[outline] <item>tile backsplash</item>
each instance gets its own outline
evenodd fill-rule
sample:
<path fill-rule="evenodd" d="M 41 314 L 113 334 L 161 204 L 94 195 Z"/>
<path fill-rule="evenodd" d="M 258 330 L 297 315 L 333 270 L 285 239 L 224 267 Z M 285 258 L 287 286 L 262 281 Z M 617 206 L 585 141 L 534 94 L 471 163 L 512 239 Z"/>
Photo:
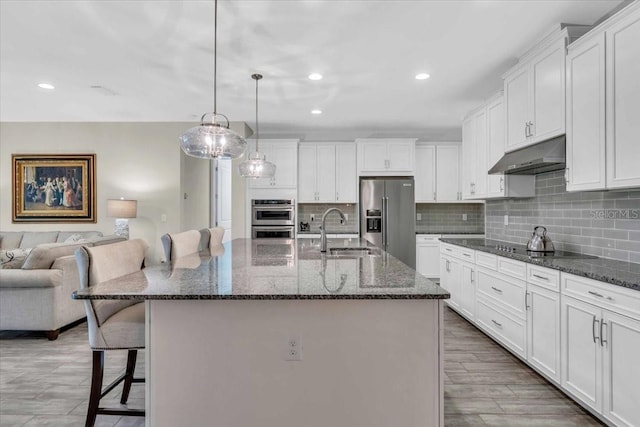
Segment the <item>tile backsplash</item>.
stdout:
<path fill-rule="evenodd" d="M 327 218 L 327 231 L 333 233 L 358 233 L 358 217 L 357 204 L 298 204 L 298 223 L 295 228 L 300 232 L 300 222 L 308 222 L 310 225 L 310 232 L 316 233 L 320 233 L 320 228 L 322 216 L 325 211 L 332 207 L 338 207 L 344 214 L 348 215 L 348 219 L 345 224 L 340 224 L 340 216 L 336 213 L 331 213 Z M 315 221 L 309 220 L 312 213 L 315 217 Z"/>
<path fill-rule="evenodd" d="M 448 233 L 473 233 L 484 234 L 484 204 L 480 203 L 418 203 L 416 206 L 416 215 L 421 214 L 421 220 L 416 219 L 416 232 L 426 234 L 431 233 L 435 234 Z M 462 219 L 464 214 L 466 214 L 466 220 Z"/>
<path fill-rule="evenodd" d="M 531 198 L 502 200 L 490 200 L 486 202 L 486 238 L 522 244 L 526 244 L 531 235 L 534 226 L 539 225 L 545 226 L 556 249 L 582 253 L 620 260 L 640 263 L 640 190 L 617 191 L 567 192 L 562 170 L 536 175 L 536 196 Z M 504 215 L 508 215 L 508 225 L 504 225 Z"/>

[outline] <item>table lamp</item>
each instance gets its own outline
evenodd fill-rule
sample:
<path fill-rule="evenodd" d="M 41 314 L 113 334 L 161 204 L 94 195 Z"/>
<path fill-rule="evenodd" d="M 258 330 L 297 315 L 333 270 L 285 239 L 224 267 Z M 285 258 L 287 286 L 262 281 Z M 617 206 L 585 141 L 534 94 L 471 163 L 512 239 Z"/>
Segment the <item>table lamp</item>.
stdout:
<path fill-rule="evenodd" d="M 129 231 L 128 218 L 136 218 L 137 214 L 137 200 L 126 200 L 122 198 L 120 199 L 107 199 L 107 216 L 116 218 L 115 223 L 115 234 L 122 237 L 129 239 Z"/>

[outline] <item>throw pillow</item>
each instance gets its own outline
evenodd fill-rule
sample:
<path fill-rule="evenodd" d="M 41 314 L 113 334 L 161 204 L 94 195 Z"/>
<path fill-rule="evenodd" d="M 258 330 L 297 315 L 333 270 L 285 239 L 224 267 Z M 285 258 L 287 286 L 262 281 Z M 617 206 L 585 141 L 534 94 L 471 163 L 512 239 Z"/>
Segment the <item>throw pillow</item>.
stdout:
<path fill-rule="evenodd" d="M 85 243 L 89 241 L 83 237 L 82 235 L 78 234 L 73 234 L 67 238 L 64 242 L 65 243 Z"/>
<path fill-rule="evenodd" d="M 29 253 L 31 252 L 31 248 L 27 249 L 23 249 L 15 248 L 17 249 L 0 250 L 0 264 L 2 269 L 20 269 Z"/>

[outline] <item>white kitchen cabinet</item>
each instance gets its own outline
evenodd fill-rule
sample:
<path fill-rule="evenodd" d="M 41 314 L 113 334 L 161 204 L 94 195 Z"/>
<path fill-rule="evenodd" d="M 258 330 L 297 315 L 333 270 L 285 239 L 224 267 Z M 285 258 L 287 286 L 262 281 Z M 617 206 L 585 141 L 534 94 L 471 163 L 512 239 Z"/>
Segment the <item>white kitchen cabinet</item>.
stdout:
<path fill-rule="evenodd" d="M 559 293 L 531 283 L 527 283 L 526 305 L 527 313 L 527 361 L 556 383 L 560 383 L 560 297 Z"/>
<path fill-rule="evenodd" d="M 446 289 L 451 295 L 449 306 L 468 319 L 474 321 L 476 314 L 476 282 L 475 253 L 473 250 L 443 243 L 440 247 L 440 285 Z"/>
<path fill-rule="evenodd" d="M 579 191 L 606 188 L 605 156 L 605 36 L 602 32 L 599 36 L 591 38 L 577 47 L 569 49 L 566 62 L 567 70 L 566 170 L 565 175 L 567 183 L 567 191 Z"/>
<path fill-rule="evenodd" d="M 632 368 L 637 364 L 637 355 L 640 350 L 640 319 L 637 315 L 640 304 L 640 298 L 636 292 L 570 274 L 561 273 L 562 291 L 562 319 L 561 323 L 562 385 L 577 398 L 616 425 L 627 426 L 640 426 L 640 390 L 638 386 L 640 379 L 640 370 Z"/>
<path fill-rule="evenodd" d="M 276 171 L 274 177 L 270 178 L 249 179 L 249 188 L 296 188 L 297 181 L 298 163 L 297 146 L 298 140 L 260 140 L 259 145 L 260 151 L 264 153 L 267 160 L 276 165 Z M 255 143 L 250 143 L 249 151 L 255 151 Z"/>
<path fill-rule="evenodd" d="M 487 126 L 487 141 L 488 157 L 487 170 L 491 169 L 500 159 L 505 153 L 504 123 L 505 121 L 502 91 L 487 102 L 486 106 Z M 531 197 L 535 196 L 535 177 L 532 175 L 517 175 L 493 174 L 487 176 L 487 183 L 486 198 L 525 197 Z"/>
<path fill-rule="evenodd" d="M 415 145 L 416 139 L 410 139 L 402 138 L 400 139 L 360 139 L 356 140 L 357 148 L 357 168 L 358 174 L 362 176 L 381 175 L 394 175 L 399 174 L 407 176 L 415 175 Z"/>
<path fill-rule="evenodd" d="M 336 176 L 335 180 L 336 198 L 336 202 L 347 203 L 358 203 L 357 194 L 358 178 L 356 168 L 356 145 L 353 143 L 337 143 L 335 150 L 335 170 Z"/>
<path fill-rule="evenodd" d="M 439 241 L 440 235 L 416 235 L 416 269 L 418 273 L 430 278 L 440 278 L 440 243 Z"/>
<path fill-rule="evenodd" d="M 356 203 L 356 195 L 357 179 L 355 167 L 355 145 L 351 143 L 302 143 L 299 147 L 298 199 L 300 203 L 333 203 L 337 202 Z"/>
<path fill-rule="evenodd" d="M 446 300 L 447 305 L 459 312 L 460 312 L 460 305 L 462 289 L 462 262 L 453 257 L 440 255 L 440 286 L 450 293 L 450 299 Z"/>
<path fill-rule="evenodd" d="M 640 169 L 637 165 L 637 160 L 640 156 L 640 146 L 637 142 L 637 136 L 640 132 L 640 122 L 637 118 L 640 107 L 640 87 L 637 77 L 640 73 L 640 3 L 633 3 L 595 28 L 588 34 L 569 46 L 567 59 L 567 168 L 565 176 L 568 191 L 578 191 L 636 187 L 640 186 Z"/>
<path fill-rule="evenodd" d="M 616 16 L 619 20 L 606 30 L 606 124 L 607 188 L 615 188 L 636 187 L 640 186 L 640 168 L 637 163 L 640 158 L 640 145 L 637 140 L 640 133 L 640 85 L 639 81 L 640 71 L 640 3 L 635 2 Z"/>
<path fill-rule="evenodd" d="M 463 179 L 462 186 L 462 191 L 463 199 L 476 199 L 486 197 L 488 163 L 487 152 L 487 122 L 486 109 L 484 106 L 471 114 L 468 118 L 463 121 L 463 140 L 462 147 L 463 151 L 462 174 Z"/>
<path fill-rule="evenodd" d="M 416 203 L 441 202 L 451 202 L 460 200 L 459 177 L 459 145 L 432 145 L 416 144 L 416 153 L 415 196 Z"/>
<path fill-rule="evenodd" d="M 510 151 L 564 134 L 565 130 L 565 53 L 567 42 L 585 33 L 589 27 L 581 26 L 557 26 L 544 37 L 537 45 L 521 58 L 519 63 L 504 75 L 506 151 Z"/>
<path fill-rule="evenodd" d="M 474 320 L 476 316 L 476 271 L 475 265 L 464 261 L 461 265 L 461 272 L 460 276 L 461 284 L 460 307 L 461 313 L 471 320 Z"/>

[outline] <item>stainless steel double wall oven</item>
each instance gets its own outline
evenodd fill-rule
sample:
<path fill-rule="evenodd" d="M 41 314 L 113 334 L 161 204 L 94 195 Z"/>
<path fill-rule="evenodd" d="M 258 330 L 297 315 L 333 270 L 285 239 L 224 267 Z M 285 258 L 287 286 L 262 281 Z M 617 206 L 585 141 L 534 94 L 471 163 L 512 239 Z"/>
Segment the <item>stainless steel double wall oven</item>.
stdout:
<path fill-rule="evenodd" d="M 254 199 L 252 202 L 252 216 L 251 220 L 252 226 L 252 238 L 284 238 L 293 239 L 295 236 L 295 201 L 291 199 Z"/>

